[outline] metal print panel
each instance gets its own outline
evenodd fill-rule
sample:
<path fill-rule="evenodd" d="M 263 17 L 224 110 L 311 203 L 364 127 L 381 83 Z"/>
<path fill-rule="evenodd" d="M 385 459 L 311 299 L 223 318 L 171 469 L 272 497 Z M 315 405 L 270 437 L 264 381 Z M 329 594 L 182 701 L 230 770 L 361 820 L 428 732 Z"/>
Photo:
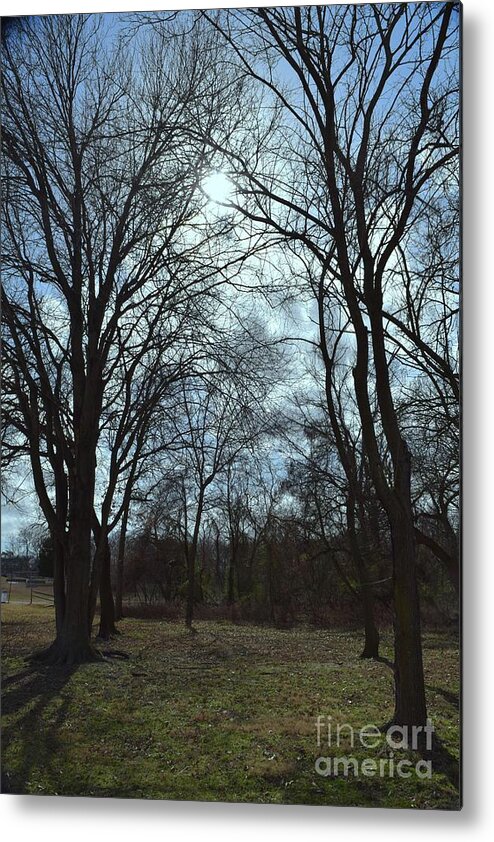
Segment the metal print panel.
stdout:
<path fill-rule="evenodd" d="M 459 546 L 460 5 L 423 2 L 4 18 L 2 22 L 2 239 L 4 524 L 2 550 L 3 736 L 2 787 L 6 793 L 459 810 Z"/>

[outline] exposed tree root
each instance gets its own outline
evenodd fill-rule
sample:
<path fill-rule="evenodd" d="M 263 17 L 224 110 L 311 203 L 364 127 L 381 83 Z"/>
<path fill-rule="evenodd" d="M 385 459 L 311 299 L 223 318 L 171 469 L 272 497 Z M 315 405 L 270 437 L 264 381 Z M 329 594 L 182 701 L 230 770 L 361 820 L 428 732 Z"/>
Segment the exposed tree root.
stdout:
<path fill-rule="evenodd" d="M 122 660 L 130 660 L 130 655 L 120 650 L 103 650 L 102 654 L 106 657 L 111 658 Z"/>

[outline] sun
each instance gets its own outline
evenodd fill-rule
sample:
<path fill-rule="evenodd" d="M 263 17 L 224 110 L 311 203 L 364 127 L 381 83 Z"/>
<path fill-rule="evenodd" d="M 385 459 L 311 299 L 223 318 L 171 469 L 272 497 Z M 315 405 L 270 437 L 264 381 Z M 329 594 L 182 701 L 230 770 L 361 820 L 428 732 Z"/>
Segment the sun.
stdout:
<path fill-rule="evenodd" d="M 203 190 L 211 201 L 218 204 L 223 204 L 228 202 L 232 196 L 233 190 L 233 185 L 229 178 L 221 171 L 214 171 L 202 181 L 202 186 Z"/>

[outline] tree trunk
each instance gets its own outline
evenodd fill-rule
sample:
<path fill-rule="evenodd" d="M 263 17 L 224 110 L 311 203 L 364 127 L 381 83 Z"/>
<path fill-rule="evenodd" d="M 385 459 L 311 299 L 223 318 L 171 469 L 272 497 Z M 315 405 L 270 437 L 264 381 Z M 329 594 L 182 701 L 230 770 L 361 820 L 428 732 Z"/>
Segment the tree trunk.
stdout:
<path fill-rule="evenodd" d="M 367 567 L 360 549 L 355 527 L 355 496 L 350 489 L 347 499 L 347 506 L 346 513 L 348 530 L 354 563 L 356 568 L 360 586 L 360 593 L 363 616 L 365 639 L 364 648 L 361 654 L 360 658 L 379 658 L 379 634 L 374 617 L 374 600 L 372 590 L 368 580 Z"/>
<path fill-rule="evenodd" d="M 189 630 L 192 626 L 195 598 L 195 573 L 198 542 L 204 502 L 204 490 L 202 487 L 199 494 L 192 541 L 187 553 L 187 573 L 188 577 L 185 624 Z"/>
<path fill-rule="evenodd" d="M 235 566 L 236 568 L 235 559 L 235 550 L 232 546 L 230 556 L 228 574 L 227 602 L 228 605 L 232 605 L 235 600 Z"/>
<path fill-rule="evenodd" d="M 383 428 L 393 463 L 393 482 L 389 490 L 380 497 L 389 519 L 392 545 L 393 568 L 395 668 L 395 703 L 394 722 L 400 725 L 425 726 L 427 718 L 422 650 L 419 596 L 417 580 L 417 549 L 411 493 L 411 456 L 406 442 L 401 435 L 391 389 L 382 321 L 382 302 L 378 294 L 369 308 L 372 332 L 372 344 L 375 366 L 377 394 Z M 376 489 L 379 495 L 379 478 L 376 470 Z"/>
<path fill-rule="evenodd" d="M 68 553 L 66 569 L 65 610 L 61 627 L 57 632 L 55 641 L 49 648 L 36 657 L 51 664 L 72 665 L 101 658 L 91 643 L 88 621 L 89 597 L 89 582 L 91 555 L 90 546 L 91 522 L 90 514 L 81 506 L 73 506 L 72 522 L 68 537 Z"/>
<path fill-rule="evenodd" d="M 346 513 L 347 526 L 352 554 L 359 578 L 365 637 L 364 648 L 361 654 L 361 658 L 379 658 L 379 634 L 374 617 L 374 599 L 368 580 L 366 565 L 360 550 L 356 533 L 355 518 L 356 499 L 360 492 L 357 476 L 357 467 L 355 453 L 348 446 L 348 441 L 343 434 L 345 428 L 344 417 L 338 415 L 333 393 L 333 375 L 335 362 L 334 353 L 330 354 L 326 338 L 324 314 L 324 286 L 322 282 L 324 275 L 322 275 L 317 300 L 320 347 L 325 368 L 325 393 L 329 417 L 340 461 L 344 470 L 348 485 Z M 322 514 L 319 513 L 320 521 L 323 527 Z M 363 345 L 360 341 L 360 353 Z M 364 341 L 367 345 L 367 334 Z"/>
<path fill-rule="evenodd" d="M 393 578 L 394 607 L 395 681 L 395 708 L 393 720 L 398 725 L 417 726 L 426 724 L 426 709 L 422 654 L 420 612 L 416 573 L 416 548 L 413 523 L 399 511 L 390 518 L 394 565 Z"/>
<path fill-rule="evenodd" d="M 98 637 L 104 640 L 109 640 L 111 637 L 120 634 L 115 625 L 115 609 L 112 590 L 111 579 L 111 553 L 108 538 L 106 538 L 101 570 L 100 585 L 99 591 L 100 595 L 100 621 Z"/>
<path fill-rule="evenodd" d="M 379 634 L 374 617 L 374 600 L 371 588 L 366 581 L 361 583 L 362 593 L 362 601 L 364 625 L 365 639 L 364 648 L 360 657 L 363 659 L 379 659 L 379 647 L 380 639 Z"/>
<path fill-rule="evenodd" d="M 125 554 L 126 540 L 128 520 L 129 510 L 129 505 L 126 503 L 123 513 L 118 545 L 117 566 L 116 593 L 115 600 L 115 620 L 122 619 L 124 615 L 123 610 L 123 592 L 124 576 Z"/>

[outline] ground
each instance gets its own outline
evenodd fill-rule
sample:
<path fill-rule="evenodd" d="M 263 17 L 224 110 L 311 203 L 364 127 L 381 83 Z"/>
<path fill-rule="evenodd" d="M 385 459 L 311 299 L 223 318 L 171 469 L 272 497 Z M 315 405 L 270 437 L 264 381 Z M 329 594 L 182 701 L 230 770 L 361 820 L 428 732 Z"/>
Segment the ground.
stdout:
<path fill-rule="evenodd" d="M 120 625 L 122 636 L 102 648 L 110 653 L 105 661 L 70 669 L 35 666 L 25 659 L 30 652 L 53 639 L 53 608 L 10 604 L 2 607 L 3 679 L 3 791 L 18 793 L 328 805 L 348 805 L 458 809 L 459 644 L 450 634 L 426 633 L 424 651 L 429 714 L 441 743 L 432 758 L 432 778 L 418 777 L 413 766 L 410 778 L 389 777 L 390 750 L 385 741 L 373 750 L 361 747 L 358 730 L 370 722 L 383 728 L 392 713 L 393 687 L 391 637 L 385 633 L 382 662 L 358 660 L 362 639 L 356 632 L 302 628 L 283 630 L 257 626 L 197 622 L 197 634 L 190 634 L 181 624 L 155 620 L 125 619 Z M 318 757 L 331 755 L 384 760 L 385 776 L 344 775 L 320 776 L 314 768 Z M 327 732 L 321 731 L 322 747 L 317 746 L 316 717 L 349 727 L 340 731 L 340 747 L 327 747 Z M 349 725 L 355 729 L 352 749 Z M 419 755 L 406 755 L 415 765 Z M 404 753 L 393 751 L 395 763 Z"/>

